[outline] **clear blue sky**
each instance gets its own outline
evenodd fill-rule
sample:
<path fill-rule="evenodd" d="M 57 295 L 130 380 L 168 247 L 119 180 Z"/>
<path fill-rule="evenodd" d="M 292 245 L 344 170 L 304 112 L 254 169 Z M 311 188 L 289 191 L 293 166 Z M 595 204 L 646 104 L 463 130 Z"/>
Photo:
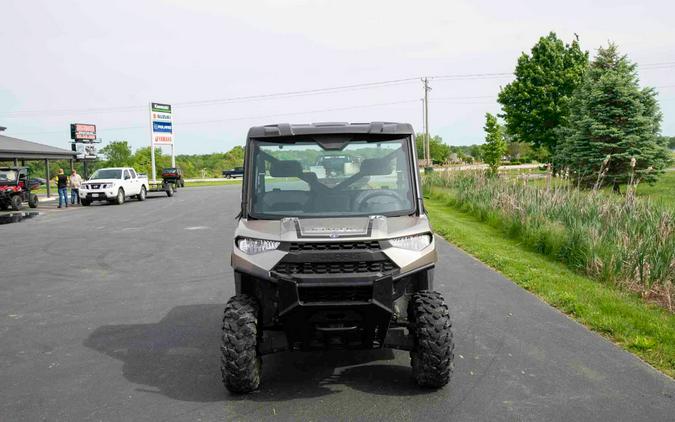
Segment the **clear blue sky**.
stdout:
<path fill-rule="evenodd" d="M 583 47 L 591 52 L 612 40 L 637 64 L 672 63 L 639 70 L 642 84 L 659 87 L 664 135 L 675 135 L 675 3 L 668 1 L 597 1 L 593 2 L 491 1 L 266 1 L 90 1 L 4 0 L 0 6 L 0 50 L 2 54 L 2 80 L 0 84 L 0 125 L 9 127 L 5 134 L 67 148 L 70 122 L 95 123 L 103 141 L 126 140 L 136 147 L 149 145 L 147 103 L 153 101 L 179 103 L 329 87 L 421 76 L 512 72 L 519 53 L 529 50 L 539 37 L 553 31 L 568 42 L 578 33 Z M 175 105 L 176 148 L 178 153 L 206 153 L 226 150 L 243 142 L 248 126 L 279 122 L 394 120 L 412 122 L 417 130 L 422 130 L 421 82 L 414 80 L 377 88 L 233 103 Z M 498 76 L 461 80 L 438 80 L 432 81 L 430 130 L 452 144 L 481 143 L 485 112 L 499 112 L 495 94 L 511 77 Z"/>

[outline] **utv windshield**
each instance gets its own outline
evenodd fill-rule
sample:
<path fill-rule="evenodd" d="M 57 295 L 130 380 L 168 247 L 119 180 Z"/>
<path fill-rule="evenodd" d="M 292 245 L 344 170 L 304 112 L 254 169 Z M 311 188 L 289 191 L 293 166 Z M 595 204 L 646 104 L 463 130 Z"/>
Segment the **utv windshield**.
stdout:
<path fill-rule="evenodd" d="M 118 169 L 99 169 L 91 176 L 90 180 L 105 179 L 121 179 L 122 170 Z"/>
<path fill-rule="evenodd" d="M 414 212 L 414 195 L 408 139 L 382 140 L 357 140 L 334 140 L 326 141 L 304 140 L 291 143 L 285 142 L 252 141 L 252 160 L 253 170 L 250 176 L 251 208 L 253 217 L 273 219 L 290 216 L 303 217 L 322 217 L 372 215 L 407 215 Z"/>
<path fill-rule="evenodd" d="M 0 183 L 7 183 L 16 182 L 18 175 L 18 171 L 10 169 L 9 170 L 5 169 L 0 169 Z"/>

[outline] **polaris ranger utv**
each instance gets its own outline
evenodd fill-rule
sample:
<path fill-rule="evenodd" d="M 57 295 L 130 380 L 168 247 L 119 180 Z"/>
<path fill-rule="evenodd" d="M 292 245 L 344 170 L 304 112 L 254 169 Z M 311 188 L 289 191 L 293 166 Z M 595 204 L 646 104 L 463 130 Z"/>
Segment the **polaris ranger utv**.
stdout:
<path fill-rule="evenodd" d="M 420 386 L 438 388 L 448 383 L 452 371 L 454 346 L 449 312 L 442 296 L 433 290 L 433 272 L 436 259 L 435 243 L 424 208 L 418 172 L 413 128 L 408 124 L 374 122 L 363 124 L 332 123 L 301 125 L 282 124 L 250 128 L 247 138 L 241 208 L 231 256 L 236 292 L 225 307 L 222 338 L 222 374 L 225 385 L 231 392 L 244 393 L 260 388 L 262 355 L 284 350 L 369 349 L 386 347 L 410 351 L 413 376 Z M 344 166 L 338 172 L 333 168 L 337 160 Z M 331 155 L 340 156 L 340 160 L 326 159 Z"/>

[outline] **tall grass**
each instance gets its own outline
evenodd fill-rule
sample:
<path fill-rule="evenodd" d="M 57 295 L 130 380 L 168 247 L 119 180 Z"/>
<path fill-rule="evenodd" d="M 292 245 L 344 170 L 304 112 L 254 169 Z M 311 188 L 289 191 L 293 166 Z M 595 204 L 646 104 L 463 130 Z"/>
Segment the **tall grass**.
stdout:
<path fill-rule="evenodd" d="M 534 250 L 563 262 L 574 269 L 599 281 L 614 283 L 640 293 L 646 299 L 656 301 L 673 311 L 673 283 L 675 279 L 675 224 L 673 211 L 631 195 L 624 197 L 599 190 L 585 191 L 577 189 L 571 184 L 547 183 L 543 186 L 529 183 L 519 178 L 488 177 L 478 172 L 446 172 L 425 176 L 424 183 L 425 194 L 443 198 L 453 205 L 501 229 Z"/>

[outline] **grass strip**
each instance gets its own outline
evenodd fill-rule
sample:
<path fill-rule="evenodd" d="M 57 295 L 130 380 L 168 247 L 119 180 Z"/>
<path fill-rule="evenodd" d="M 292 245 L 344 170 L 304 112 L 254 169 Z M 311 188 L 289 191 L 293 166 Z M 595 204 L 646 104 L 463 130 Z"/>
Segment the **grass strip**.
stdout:
<path fill-rule="evenodd" d="M 644 303 L 637 295 L 620 290 L 616 287 L 598 282 L 577 274 L 563 264 L 528 249 L 518 241 L 507 237 L 503 232 L 451 206 L 445 201 L 437 197 L 424 200 L 435 232 L 504 275 L 518 285 L 526 289 L 579 322 L 615 343 L 671 377 L 675 377 L 675 316 L 657 306 Z"/>

